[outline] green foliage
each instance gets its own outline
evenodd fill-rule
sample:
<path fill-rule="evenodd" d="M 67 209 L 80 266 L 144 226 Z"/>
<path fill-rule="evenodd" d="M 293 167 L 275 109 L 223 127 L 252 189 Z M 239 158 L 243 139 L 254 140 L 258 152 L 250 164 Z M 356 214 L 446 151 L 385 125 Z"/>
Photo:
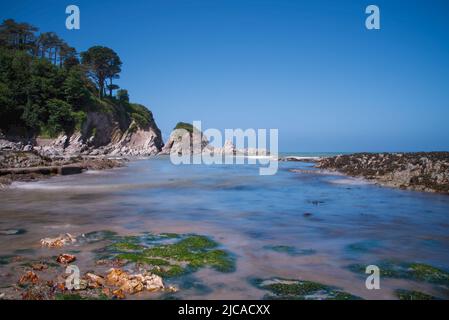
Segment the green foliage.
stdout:
<path fill-rule="evenodd" d="M 0 48 L 0 99 L 1 103 L 0 114 L 0 130 L 8 131 L 12 125 L 19 126 L 24 126 L 21 116 L 27 103 L 28 99 L 27 87 L 30 80 L 29 66 L 32 58 L 24 52 L 18 51 L 16 52 L 2 48 Z"/>
<path fill-rule="evenodd" d="M 27 23 L 18 23 L 11 19 L 6 19 L 0 26 L 0 45 L 5 47 L 14 49 L 32 51 L 35 47 L 35 37 L 34 33 L 38 29 Z"/>
<path fill-rule="evenodd" d="M 74 130 L 80 130 L 89 112 L 106 112 L 118 119 L 122 130 L 126 130 L 133 120 L 135 124 L 135 129 L 147 127 L 153 118 L 151 112 L 143 106 L 130 103 L 128 91 L 123 89 L 117 90 L 117 97 L 112 97 L 112 91 L 118 89 L 117 85 L 112 83 L 112 79 L 118 79 L 122 63 L 118 55 L 111 48 L 94 46 L 81 54 L 82 65 L 80 65 L 76 50 L 67 44 L 53 32 L 46 32 L 36 35 L 37 28 L 25 23 L 18 23 L 10 19 L 0 24 L 0 131 L 6 134 L 18 134 L 30 137 L 38 135 L 52 137 L 64 132 L 69 134 Z M 103 97 L 107 80 L 111 96 Z"/>
<path fill-rule="evenodd" d="M 86 51 L 81 53 L 81 60 L 83 65 L 85 65 L 89 72 L 90 77 L 97 83 L 98 89 L 99 97 L 103 97 L 104 95 L 105 82 L 108 78 L 112 80 L 114 78 L 118 78 L 118 76 L 121 71 L 121 67 L 122 63 L 119 57 L 114 50 L 106 47 L 100 46 L 95 46 L 90 48 Z"/>
<path fill-rule="evenodd" d="M 153 122 L 153 116 L 150 110 L 149 110 L 145 107 L 139 104 L 129 103 L 131 104 L 127 104 L 127 109 L 130 114 L 132 120 L 133 120 L 137 123 L 140 128 L 145 128 L 149 125 L 152 120 Z"/>
<path fill-rule="evenodd" d="M 122 103 L 128 103 L 129 101 L 129 95 L 127 90 L 125 89 L 119 89 L 117 92 L 116 96 L 118 100 Z"/>
<path fill-rule="evenodd" d="M 71 104 L 74 110 L 78 111 L 83 109 L 89 102 L 90 97 L 90 93 L 86 86 L 87 80 L 84 73 L 78 68 L 72 68 L 68 73 L 65 79 L 62 87 L 64 96 L 67 103 Z"/>
<path fill-rule="evenodd" d="M 75 124 L 75 130 L 81 131 L 82 125 L 83 125 L 87 118 L 87 115 L 85 111 L 80 111 L 76 112 L 72 112 L 72 117 L 74 118 Z"/>
<path fill-rule="evenodd" d="M 178 122 L 174 129 L 176 130 L 177 129 L 182 129 L 186 130 L 191 133 L 193 133 L 193 125 L 188 123 L 183 122 L 179 122 L 179 124 Z"/>
<path fill-rule="evenodd" d="M 62 100 L 52 99 L 47 102 L 47 109 L 49 113 L 49 117 L 47 122 L 46 127 L 51 136 L 56 136 L 60 133 L 65 132 L 70 132 L 74 130 L 76 123 L 75 116 L 70 105 Z"/>

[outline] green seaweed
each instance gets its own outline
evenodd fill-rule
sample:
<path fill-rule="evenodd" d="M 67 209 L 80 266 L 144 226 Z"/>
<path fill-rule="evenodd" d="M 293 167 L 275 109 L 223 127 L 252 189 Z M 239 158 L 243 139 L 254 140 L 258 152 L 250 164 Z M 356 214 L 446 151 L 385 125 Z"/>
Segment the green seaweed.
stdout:
<path fill-rule="evenodd" d="M 180 237 L 180 235 L 175 233 L 162 233 L 158 235 L 162 238 L 176 239 Z"/>
<path fill-rule="evenodd" d="M 185 268 L 184 268 L 179 265 L 173 264 L 174 265 L 170 265 L 167 267 L 162 267 L 157 269 L 155 268 L 151 270 L 153 273 L 163 277 L 177 277 L 182 275 L 186 273 L 187 272 Z"/>
<path fill-rule="evenodd" d="M 165 233 L 158 235 L 148 234 L 138 237 L 116 237 L 115 242 L 97 251 L 102 259 L 111 259 L 115 258 L 127 261 L 133 263 L 140 263 L 155 267 L 150 270 L 157 274 L 168 277 L 175 277 L 192 272 L 204 267 L 210 267 L 221 272 L 232 272 L 235 268 L 235 262 L 229 253 L 218 248 L 219 244 L 205 236 L 192 234 L 182 235 Z"/>
<path fill-rule="evenodd" d="M 425 282 L 442 285 L 449 286 L 449 273 L 443 270 L 427 264 L 419 263 L 400 262 L 388 261 L 383 261 L 376 264 L 379 268 L 381 277 L 391 278 L 406 279 Z M 353 264 L 346 267 L 351 271 L 357 273 L 365 273 L 366 265 L 360 264 Z"/>
<path fill-rule="evenodd" d="M 253 284 L 260 289 L 270 291 L 270 294 L 265 295 L 264 299 L 273 300 L 358 300 L 360 298 L 349 293 L 343 291 L 338 288 L 329 286 L 316 282 L 301 280 L 296 280 L 276 278 L 270 279 L 258 279 L 252 280 Z"/>
<path fill-rule="evenodd" d="M 121 253 L 116 256 L 117 259 L 125 260 L 133 262 L 142 263 L 155 266 L 169 265 L 169 262 L 165 261 L 167 260 L 150 258 L 140 253 Z"/>
<path fill-rule="evenodd" d="M 2 255 L 4 256 L 0 256 L 0 265 L 6 265 L 11 263 L 14 256 L 10 255 Z"/>
<path fill-rule="evenodd" d="M 107 230 L 103 230 L 99 231 L 95 231 L 84 234 L 76 239 L 80 242 L 94 243 L 103 241 L 108 240 L 113 240 L 117 238 L 117 233 L 113 231 Z"/>
<path fill-rule="evenodd" d="M 409 267 L 412 277 L 418 280 L 433 283 L 440 284 L 449 285 L 449 273 L 435 267 L 426 264 L 416 263 L 412 263 Z"/>
<path fill-rule="evenodd" d="M 77 293 L 56 293 L 54 298 L 56 299 L 54 300 L 109 300 L 110 298 L 106 295 L 105 294 L 100 292 L 97 296 L 82 296 L 81 294 Z"/>
<path fill-rule="evenodd" d="M 431 295 L 417 291 L 411 290 L 413 291 L 401 289 L 399 289 L 395 291 L 396 296 L 401 300 L 437 300 L 437 298 Z"/>
<path fill-rule="evenodd" d="M 124 242 L 119 242 L 112 245 L 112 246 L 115 250 L 124 251 L 134 251 L 141 250 L 146 247 L 135 243 L 123 241 Z"/>
<path fill-rule="evenodd" d="M 79 294 L 68 294 L 58 293 L 56 294 L 55 295 L 55 300 L 87 300 Z"/>

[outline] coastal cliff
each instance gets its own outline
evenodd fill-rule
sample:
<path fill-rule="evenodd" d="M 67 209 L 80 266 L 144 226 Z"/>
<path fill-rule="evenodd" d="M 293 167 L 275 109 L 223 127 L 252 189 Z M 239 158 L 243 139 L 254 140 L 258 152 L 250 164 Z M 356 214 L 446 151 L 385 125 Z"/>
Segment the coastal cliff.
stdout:
<path fill-rule="evenodd" d="M 96 156 L 100 155 L 119 156 L 150 156 L 159 153 L 163 145 L 161 133 L 153 117 L 152 113 L 143 106 L 135 105 L 144 115 L 144 121 L 139 123 L 128 113 L 123 110 L 116 109 L 112 112 L 89 112 L 80 130 L 76 131 L 72 134 L 63 134 L 55 139 L 37 139 L 35 149 L 41 154 L 51 157 L 69 155 L 85 155 Z"/>
<path fill-rule="evenodd" d="M 103 46 L 95 45 L 82 52 L 78 52 L 54 32 L 38 32 L 38 28 L 26 23 L 19 23 L 10 18 L 0 23 L 0 151 L 35 151 L 46 158 L 69 157 L 82 155 L 143 156 L 154 155 L 161 151 L 163 144 L 160 131 L 156 124 L 152 113 L 145 106 L 131 102 L 128 90 L 113 82 L 120 77 L 123 64 L 120 57 L 113 49 Z"/>
<path fill-rule="evenodd" d="M 449 152 L 420 152 L 416 153 L 361 153 L 325 158 L 319 160 L 315 166 L 321 169 L 334 170 L 355 177 L 362 177 L 366 179 L 371 180 L 381 185 L 419 191 L 434 192 L 449 194 Z"/>
<path fill-rule="evenodd" d="M 141 105 L 132 105 L 143 114 L 140 122 L 133 118 L 132 114 L 123 107 L 111 104 L 109 111 L 100 110 L 88 112 L 80 128 L 72 133 L 63 133 L 55 138 L 38 136 L 29 138 L 17 136 L 9 137 L 4 135 L 0 135 L 0 150 L 7 151 L 35 151 L 45 157 L 51 158 L 106 155 L 111 156 L 149 156 L 157 154 L 161 151 L 163 144 L 161 133 L 150 111 Z"/>

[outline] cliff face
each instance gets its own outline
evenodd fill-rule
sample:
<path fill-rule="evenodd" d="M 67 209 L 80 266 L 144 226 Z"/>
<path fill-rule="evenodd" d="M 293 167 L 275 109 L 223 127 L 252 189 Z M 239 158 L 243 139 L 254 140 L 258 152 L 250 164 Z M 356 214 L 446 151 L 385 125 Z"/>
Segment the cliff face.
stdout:
<path fill-rule="evenodd" d="M 414 190 L 446 193 L 449 194 L 449 152 L 433 152 L 423 153 L 385 153 L 377 154 L 363 153 L 326 158 L 321 159 L 316 166 L 323 169 L 336 170 L 348 175 L 362 177 L 372 180 L 382 185 Z"/>
<path fill-rule="evenodd" d="M 115 105 L 115 109 L 107 111 L 96 111 L 87 113 L 87 117 L 80 129 L 69 135 L 64 134 L 53 140 L 45 139 L 37 139 L 37 145 L 35 148 L 38 152 L 46 156 L 53 157 L 58 156 L 91 155 L 134 156 L 148 156 L 158 154 L 162 148 L 163 143 L 160 131 L 150 111 L 146 110 L 143 117 L 134 119 L 132 114 L 127 113 Z"/>

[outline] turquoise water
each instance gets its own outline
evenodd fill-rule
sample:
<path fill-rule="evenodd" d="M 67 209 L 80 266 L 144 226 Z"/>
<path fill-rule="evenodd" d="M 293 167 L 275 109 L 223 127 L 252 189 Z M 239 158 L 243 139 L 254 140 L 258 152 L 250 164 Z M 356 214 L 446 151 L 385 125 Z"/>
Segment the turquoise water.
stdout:
<path fill-rule="evenodd" d="M 248 279 L 255 277 L 279 277 L 317 281 L 339 287 L 361 297 L 371 299 L 393 299 L 393 290 L 400 288 L 419 290 L 446 298 L 448 291 L 434 285 L 402 279 L 381 279 L 381 290 L 366 290 L 364 277 L 348 270 L 347 266 L 354 263 L 373 264 L 392 259 L 400 261 L 426 263 L 444 269 L 449 268 L 449 196 L 384 188 L 345 176 L 319 173 L 293 173 L 290 169 L 312 169 L 313 164 L 297 162 L 279 162 L 279 172 L 274 176 L 259 176 L 257 165 L 221 165 L 211 166 L 195 165 L 173 166 L 166 157 L 132 162 L 124 168 L 73 176 L 57 177 L 36 183 L 16 184 L 11 189 L 2 192 L 2 205 L 0 209 L 0 229 L 23 228 L 28 232 L 15 236 L 1 236 L 0 255 L 6 255 L 27 247 L 39 254 L 39 239 L 67 232 L 75 234 L 97 230 L 113 230 L 126 234 L 148 231 L 157 233 L 170 232 L 206 234 L 218 241 L 235 256 L 237 263 L 236 272 L 223 274 L 206 268 L 188 277 L 195 285 L 185 287 L 179 293 L 180 298 L 259 299 L 265 294 L 252 286 Z M 273 251 L 268 248 L 281 245 L 291 246 L 297 254 Z"/>

